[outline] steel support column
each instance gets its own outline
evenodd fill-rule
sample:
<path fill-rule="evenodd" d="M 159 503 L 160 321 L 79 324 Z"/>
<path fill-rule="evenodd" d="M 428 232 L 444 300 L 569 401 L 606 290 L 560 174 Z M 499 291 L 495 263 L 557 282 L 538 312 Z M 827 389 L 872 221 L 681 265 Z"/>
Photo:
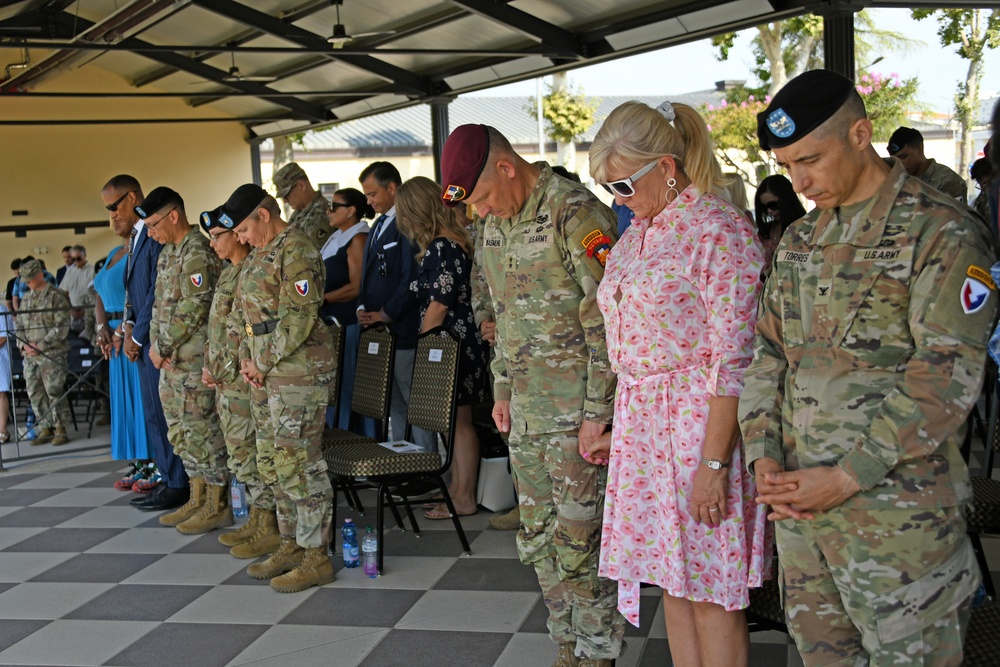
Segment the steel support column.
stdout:
<path fill-rule="evenodd" d="M 450 97 L 436 97 L 429 101 L 431 109 L 432 143 L 435 179 L 438 183 L 442 182 L 441 160 L 444 144 L 450 132 L 448 106 L 454 98 Z"/>
<path fill-rule="evenodd" d="M 824 36 L 824 68 L 840 73 L 853 81 L 855 77 L 855 49 L 854 10 L 842 5 L 839 9 L 823 16 Z"/>

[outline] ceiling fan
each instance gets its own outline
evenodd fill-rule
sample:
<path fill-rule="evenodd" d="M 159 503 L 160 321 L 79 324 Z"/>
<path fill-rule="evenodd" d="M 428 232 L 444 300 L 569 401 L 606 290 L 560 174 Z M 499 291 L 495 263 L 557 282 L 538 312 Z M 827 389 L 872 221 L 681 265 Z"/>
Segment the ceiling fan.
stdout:
<path fill-rule="evenodd" d="M 342 48 L 354 40 L 362 38 L 395 34 L 396 30 L 370 32 L 360 33 L 353 35 L 348 34 L 345 25 L 341 22 L 340 13 L 340 8 L 343 4 L 343 0 L 331 0 L 331 2 L 336 8 L 336 22 L 333 27 L 332 35 L 326 40 L 331 44 L 333 48 L 338 49 Z"/>
<path fill-rule="evenodd" d="M 258 75 L 243 75 L 239 69 L 235 62 L 235 52 L 231 52 L 231 66 L 228 70 L 228 75 L 222 78 L 222 81 L 229 82 L 272 82 L 278 78 L 274 76 Z"/>

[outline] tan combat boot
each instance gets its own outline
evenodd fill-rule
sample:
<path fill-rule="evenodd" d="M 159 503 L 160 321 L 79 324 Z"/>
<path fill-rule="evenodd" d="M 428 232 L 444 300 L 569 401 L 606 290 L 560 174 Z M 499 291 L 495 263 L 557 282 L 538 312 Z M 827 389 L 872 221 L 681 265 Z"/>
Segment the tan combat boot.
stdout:
<path fill-rule="evenodd" d="M 195 514 L 175 527 L 179 532 L 188 535 L 205 533 L 218 528 L 223 528 L 233 525 L 234 521 L 231 508 L 228 501 L 228 487 L 224 485 L 208 485 L 205 501 Z"/>
<path fill-rule="evenodd" d="M 571 643 L 559 643 L 559 649 L 556 660 L 553 664 L 553 667 L 577 667 L 581 664 L 579 659 L 575 656 L 574 651 L 575 644 Z"/>
<path fill-rule="evenodd" d="M 520 515 L 519 506 L 515 506 L 511 511 L 505 514 L 492 517 L 489 522 L 491 527 L 497 530 L 507 531 L 514 530 L 518 530 L 520 526 Z"/>
<path fill-rule="evenodd" d="M 333 582 L 335 578 L 333 566 L 325 547 L 306 549 L 303 559 L 300 565 L 290 572 L 273 578 L 270 583 L 271 588 L 278 592 L 285 593 L 292 593 L 302 591 L 314 586 L 320 586 Z"/>
<path fill-rule="evenodd" d="M 35 438 L 29 441 L 32 446 L 47 444 L 52 439 L 53 435 L 52 430 L 46 427 L 35 429 Z"/>
<path fill-rule="evenodd" d="M 282 541 L 277 522 L 276 510 L 259 510 L 259 517 L 257 521 L 257 529 L 249 539 L 234 546 L 229 553 L 236 558 L 243 559 L 251 559 L 274 553 L 281 546 Z"/>
<path fill-rule="evenodd" d="M 227 547 L 233 547 L 251 539 L 258 528 L 261 512 L 257 507 L 251 505 L 248 520 L 240 527 L 232 531 L 228 531 L 221 534 L 218 538 L 219 543 Z"/>
<path fill-rule="evenodd" d="M 190 491 L 189 500 L 179 508 L 168 514 L 161 516 L 159 520 L 160 524 L 166 526 L 174 527 L 194 516 L 205 502 L 206 498 L 206 483 L 204 478 L 189 478 Z"/>
<path fill-rule="evenodd" d="M 294 539 L 283 538 L 280 545 L 279 549 L 275 552 L 265 561 L 251 564 L 246 571 L 249 576 L 256 579 L 270 579 L 295 569 L 302 561 L 306 551 L 298 546 Z"/>
<path fill-rule="evenodd" d="M 67 444 L 70 440 L 68 437 L 65 427 L 61 424 L 56 426 L 51 442 L 52 446 L 57 446 Z"/>

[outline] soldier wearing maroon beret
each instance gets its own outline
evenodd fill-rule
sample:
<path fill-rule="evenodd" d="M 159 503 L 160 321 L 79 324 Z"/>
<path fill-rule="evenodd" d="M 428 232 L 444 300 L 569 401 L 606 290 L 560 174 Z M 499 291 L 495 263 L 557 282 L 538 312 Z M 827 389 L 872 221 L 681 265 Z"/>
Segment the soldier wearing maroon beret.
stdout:
<path fill-rule="evenodd" d="M 496 319 L 493 416 L 500 431 L 509 432 L 511 462 L 520 501 L 521 524 L 517 541 L 521 561 L 534 567 L 549 611 L 548 629 L 560 647 L 555 666 L 609 667 L 622 649 L 623 619 L 617 611 L 617 585 L 596 575 L 607 471 L 597 460 L 598 440 L 612 419 L 615 379 L 608 363 L 603 319 L 596 302 L 596 288 L 603 276 L 605 256 L 616 238 L 616 215 L 583 186 L 553 173 L 548 163 L 526 163 L 495 128 L 483 125 L 462 125 L 447 139 L 442 156 L 442 200 L 451 207 L 463 201 L 485 219 L 481 266 Z"/>

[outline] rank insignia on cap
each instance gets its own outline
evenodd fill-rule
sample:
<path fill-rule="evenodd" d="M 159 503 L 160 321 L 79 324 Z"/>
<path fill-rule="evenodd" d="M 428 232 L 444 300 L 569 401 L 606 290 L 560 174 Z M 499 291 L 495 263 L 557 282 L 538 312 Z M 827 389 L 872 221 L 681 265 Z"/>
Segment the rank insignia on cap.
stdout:
<path fill-rule="evenodd" d="M 300 296 L 306 296 L 309 292 L 309 282 L 310 281 L 306 280 L 295 281 L 294 285 L 297 292 Z"/>
<path fill-rule="evenodd" d="M 135 212 L 142 218 L 145 219 L 149 217 L 149 213 L 148 215 L 141 206 L 138 206 L 134 207 Z"/>
<path fill-rule="evenodd" d="M 442 196 L 443 199 L 449 201 L 460 201 L 465 198 L 467 194 L 464 188 L 458 185 L 449 184 L 445 192 Z"/>
<path fill-rule="evenodd" d="M 983 308 L 987 302 L 991 290 L 988 286 L 976 279 L 971 277 L 967 277 L 964 282 L 961 289 L 960 298 L 963 311 L 967 314 L 972 314 L 977 312 Z"/>
<path fill-rule="evenodd" d="M 228 215 L 222 212 L 219 216 L 219 220 L 220 224 L 228 229 L 232 229 L 235 224 L 232 218 Z"/>
<path fill-rule="evenodd" d="M 586 235 L 582 242 L 588 257 L 595 259 L 600 263 L 602 267 L 606 265 L 607 256 L 611 248 L 611 239 L 599 230 L 594 230 Z"/>
<path fill-rule="evenodd" d="M 206 229 L 210 228 L 211 224 L 211 218 L 208 212 L 203 212 L 201 215 L 201 223 Z"/>
<path fill-rule="evenodd" d="M 195 287 L 201 287 L 203 283 L 203 277 L 201 273 L 198 273 L 190 275 L 190 279 L 192 283 Z"/>
<path fill-rule="evenodd" d="M 783 109 L 779 108 L 769 114 L 766 121 L 769 129 L 776 136 L 780 138 L 786 138 L 791 136 L 795 131 L 796 127 L 795 123 L 787 114 Z"/>

